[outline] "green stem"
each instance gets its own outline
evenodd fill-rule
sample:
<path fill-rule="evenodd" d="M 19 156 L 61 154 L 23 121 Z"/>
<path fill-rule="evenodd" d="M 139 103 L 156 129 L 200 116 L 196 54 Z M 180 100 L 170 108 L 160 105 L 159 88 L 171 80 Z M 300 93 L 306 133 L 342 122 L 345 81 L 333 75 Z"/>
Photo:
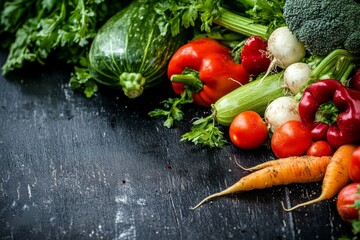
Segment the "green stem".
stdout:
<path fill-rule="evenodd" d="M 120 75 L 119 80 L 119 82 L 125 95 L 130 98 L 133 99 L 138 97 L 143 93 L 145 82 L 146 84 L 146 78 L 145 78 L 139 73 L 132 73 L 124 72 Z"/>
<path fill-rule="evenodd" d="M 336 122 L 339 112 L 338 108 L 334 105 L 334 103 L 330 101 L 330 102 L 325 103 L 320 105 L 315 115 L 315 121 L 324 123 L 328 125 L 330 125 Z"/>
<path fill-rule="evenodd" d="M 349 77 L 353 70 L 354 68 L 355 70 L 356 65 L 354 64 L 350 64 L 346 69 L 343 74 L 341 78 L 339 80 L 344 86 L 348 87 L 349 85 Z"/>
<path fill-rule="evenodd" d="M 349 63 L 360 63 L 360 56 L 354 55 L 343 49 L 337 49 L 333 51 L 322 60 L 312 72 L 311 77 L 314 78 L 319 78 L 323 75 L 327 74 L 329 70 L 330 69 L 334 66 L 337 66 L 336 71 L 340 72 L 343 68 L 347 68 Z M 341 64 L 342 61 L 348 61 L 348 64 Z"/>
<path fill-rule="evenodd" d="M 190 90 L 193 92 L 198 92 L 202 89 L 204 84 L 203 83 L 198 77 L 193 74 L 173 74 L 171 77 L 171 82 L 173 82 L 180 83 L 184 85 Z"/>
<path fill-rule="evenodd" d="M 266 39 L 269 37 L 268 27 L 257 23 L 255 23 L 255 21 L 232 12 L 224 8 L 220 7 L 220 12 L 221 12 L 220 16 L 213 20 L 214 23 L 223 27 L 230 30 L 243 35 L 248 36 L 256 35 Z"/>
<path fill-rule="evenodd" d="M 331 78 L 337 80 L 346 86 L 346 81 L 355 65 L 360 63 L 360 55 L 354 55 L 343 49 L 336 49 L 329 54 L 324 58 L 321 61 L 311 72 L 310 80 L 302 87 L 300 91 L 294 98 L 298 100 L 301 98 L 302 94 L 306 87 L 313 83 L 325 78 Z"/>

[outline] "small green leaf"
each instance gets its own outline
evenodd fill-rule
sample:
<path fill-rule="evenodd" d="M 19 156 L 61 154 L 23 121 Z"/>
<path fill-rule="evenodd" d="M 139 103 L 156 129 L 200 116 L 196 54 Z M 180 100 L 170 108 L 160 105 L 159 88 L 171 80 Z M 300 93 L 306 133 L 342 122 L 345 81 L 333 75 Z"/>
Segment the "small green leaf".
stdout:
<path fill-rule="evenodd" d="M 220 127 L 215 126 L 215 123 L 213 114 L 205 118 L 201 118 L 197 120 L 193 123 L 193 126 L 189 132 L 182 135 L 181 141 L 189 141 L 195 144 L 196 145 L 200 145 L 212 148 L 216 147 L 219 148 L 223 148 L 227 142 L 223 135 L 224 135 L 222 131 L 218 128 Z"/>
<path fill-rule="evenodd" d="M 166 120 L 165 122 L 164 120 L 163 126 L 168 127 L 166 128 L 171 128 L 173 125 L 173 118 L 172 117 L 168 117 Z"/>

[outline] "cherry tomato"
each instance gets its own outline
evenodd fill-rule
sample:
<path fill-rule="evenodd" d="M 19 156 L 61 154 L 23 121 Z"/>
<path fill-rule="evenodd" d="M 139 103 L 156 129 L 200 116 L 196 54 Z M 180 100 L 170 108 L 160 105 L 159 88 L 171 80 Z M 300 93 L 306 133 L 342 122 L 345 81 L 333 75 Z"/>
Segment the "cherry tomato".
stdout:
<path fill-rule="evenodd" d="M 237 115 L 232 122 L 229 128 L 229 135 L 232 143 L 240 148 L 248 150 L 255 149 L 262 145 L 266 140 L 268 136 L 268 130 L 266 124 L 263 120 L 259 114 L 253 111 L 244 111 Z"/>
<path fill-rule="evenodd" d="M 344 187 L 339 193 L 337 197 L 336 208 L 337 206 L 337 211 L 342 219 L 345 221 L 349 221 L 354 220 L 359 218 L 359 210 L 355 209 L 354 206 L 354 202 L 358 200 L 360 200 L 360 182 L 356 182 L 358 183 L 352 183 Z"/>
<path fill-rule="evenodd" d="M 282 158 L 292 156 L 300 156 L 305 153 L 312 143 L 312 137 L 311 132 L 301 121 L 295 120 L 291 120 L 281 125 L 277 128 L 275 130 L 271 139 L 271 147 L 274 153 L 277 157 Z"/>
<path fill-rule="evenodd" d="M 329 143 L 325 141 L 321 140 L 319 141 L 313 142 L 306 152 L 306 155 L 311 156 L 315 156 L 319 157 L 324 156 L 330 156 L 333 154 L 333 150 Z"/>
<path fill-rule="evenodd" d="M 358 147 L 353 153 L 352 157 L 350 161 L 349 171 L 349 175 L 352 181 L 355 182 L 360 182 L 360 147 Z"/>

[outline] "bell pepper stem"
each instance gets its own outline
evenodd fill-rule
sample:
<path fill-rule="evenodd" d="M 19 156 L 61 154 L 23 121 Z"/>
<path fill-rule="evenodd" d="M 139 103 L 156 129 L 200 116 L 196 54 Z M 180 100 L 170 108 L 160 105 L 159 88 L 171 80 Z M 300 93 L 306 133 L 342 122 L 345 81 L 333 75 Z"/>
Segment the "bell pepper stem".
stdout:
<path fill-rule="evenodd" d="M 172 83 L 173 82 L 180 83 L 184 85 L 193 92 L 198 92 L 202 89 L 204 84 L 202 82 L 198 77 L 193 74 L 173 74 L 170 79 Z"/>
<path fill-rule="evenodd" d="M 331 125 L 337 121 L 337 119 L 339 112 L 338 108 L 334 105 L 334 103 L 330 101 L 330 102 L 325 103 L 320 105 L 315 115 L 315 121 L 324 123 L 328 125 Z"/>

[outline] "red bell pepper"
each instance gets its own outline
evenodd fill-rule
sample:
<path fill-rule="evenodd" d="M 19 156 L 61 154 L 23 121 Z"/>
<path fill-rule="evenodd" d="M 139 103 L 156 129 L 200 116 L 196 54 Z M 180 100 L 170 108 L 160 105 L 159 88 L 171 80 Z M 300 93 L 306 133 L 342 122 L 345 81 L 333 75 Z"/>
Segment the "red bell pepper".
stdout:
<path fill-rule="evenodd" d="M 306 88 L 299 103 L 299 112 L 302 122 L 311 129 L 313 138 L 314 141 L 325 140 L 335 149 L 344 144 L 360 142 L 360 91 L 355 89 L 346 88 L 341 83 L 336 80 L 330 79 L 326 79 L 313 83 Z"/>
<path fill-rule="evenodd" d="M 354 73 L 350 80 L 350 87 L 355 89 L 360 90 L 360 68 L 357 68 Z"/>
<path fill-rule="evenodd" d="M 185 85 L 187 91 L 190 90 L 193 102 L 202 106 L 209 107 L 221 97 L 242 85 L 248 83 L 249 79 L 249 75 L 241 64 L 234 62 L 230 52 L 232 50 L 214 39 L 206 38 L 201 38 L 192 41 L 178 49 L 170 60 L 168 67 L 168 76 L 172 82 L 173 90 L 180 95 L 184 92 Z"/>

